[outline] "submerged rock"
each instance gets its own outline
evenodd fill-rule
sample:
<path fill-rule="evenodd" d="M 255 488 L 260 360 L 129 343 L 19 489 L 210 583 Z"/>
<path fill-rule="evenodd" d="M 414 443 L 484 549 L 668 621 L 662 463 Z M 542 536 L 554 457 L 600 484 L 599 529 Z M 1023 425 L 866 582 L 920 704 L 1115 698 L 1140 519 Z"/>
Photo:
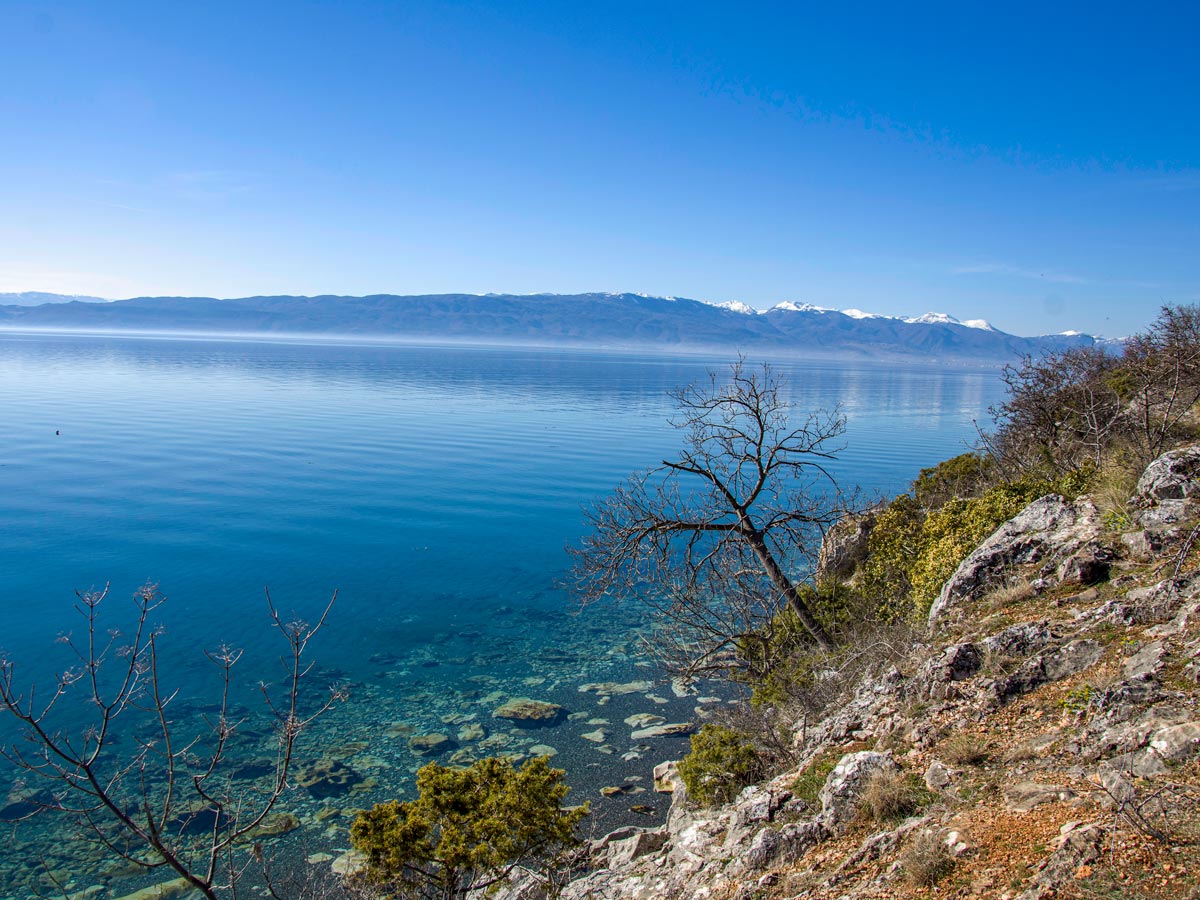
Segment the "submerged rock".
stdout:
<path fill-rule="evenodd" d="M 526 697 L 515 697 L 493 710 L 492 717 L 510 721 L 522 728 L 546 727 L 556 725 L 567 717 L 567 709 L 554 703 L 534 700 Z"/>
<path fill-rule="evenodd" d="M 653 687 L 653 681 L 639 680 L 624 683 L 612 682 L 586 683 L 579 686 L 578 691 L 582 693 L 595 693 L 602 697 L 607 696 L 620 695 L 650 691 Z"/>
<path fill-rule="evenodd" d="M 447 735 L 442 733 L 433 733 L 422 735 L 416 735 L 410 738 L 408 744 L 410 751 L 418 756 L 437 755 L 457 748 L 457 744 Z"/>
<path fill-rule="evenodd" d="M 318 799 L 343 795 L 349 792 L 351 788 L 363 780 L 360 774 L 340 761 L 330 760 L 321 760 L 314 764 L 300 769 L 296 772 L 295 780 L 298 785 L 307 789 L 312 796 Z"/>

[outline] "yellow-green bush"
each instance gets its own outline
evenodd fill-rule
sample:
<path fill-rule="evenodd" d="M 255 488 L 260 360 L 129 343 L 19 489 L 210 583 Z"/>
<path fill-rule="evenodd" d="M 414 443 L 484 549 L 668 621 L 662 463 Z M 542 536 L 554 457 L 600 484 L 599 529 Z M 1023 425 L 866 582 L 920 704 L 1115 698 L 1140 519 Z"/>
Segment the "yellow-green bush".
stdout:
<path fill-rule="evenodd" d="M 995 465 L 991 458 L 979 452 L 968 452 L 941 462 L 932 467 L 922 468 L 912 485 L 911 494 L 919 505 L 926 508 L 938 507 L 953 498 L 975 496 L 983 490 L 988 478 L 992 475 Z"/>
<path fill-rule="evenodd" d="M 698 733 L 691 737 L 691 751 L 679 762 L 678 771 L 690 798 L 703 805 L 712 805 L 730 801 L 744 787 L 757 781 L 765 773 L 764 761 L 748 737 L 728 727 L 706 723 Z"/>
<path fill-rule="evenodd" d="M 879 619 L 893 621 L 909 616 L 919 617 L 924 615 L 944 584 L 964 558 L 1001 524 L 1014 516 L 1034 499 L 1057 488 L 1069 488 L 1074 495 L 1082 488 L 1076 483 L 1055 485 L 1045 481 L 1024 480 L 995 485 L 980 496 L 947 500 L 940 508 L 924 511 L 910 495 L 898 496 L 879 517 L 869 539 L 867 559 L 862 568 L 861 590 L 865 598 L 873 602 Z"/>

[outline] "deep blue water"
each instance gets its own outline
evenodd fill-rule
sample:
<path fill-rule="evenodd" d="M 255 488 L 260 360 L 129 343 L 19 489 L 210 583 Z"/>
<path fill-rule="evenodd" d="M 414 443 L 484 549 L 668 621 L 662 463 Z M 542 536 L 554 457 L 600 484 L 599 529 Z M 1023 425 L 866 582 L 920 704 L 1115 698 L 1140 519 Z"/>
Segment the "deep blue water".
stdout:
<path fill-rule="evenodd" d="M 185 690 L 210 674 L 196 647 L 227 641 L 250 648 L 241 675 L 249 685 L 269 671 L 264 584 L 282 607 L 313 616 L 336 587 L 340 596 L 327 631 L 313 649 L 324 670 L 356 688 L 333 736 L 379 740 L 377 727 L 400 720 L 430 731 L 421 715 L 445 714 L 436 697 L 470 705 L 492 677 L 500 690 L 556 697 L 582 709 L 575 681 L 634 670 L 633 615 L 619 610 L 576 615 L 555 584 L 568 562 L 563 548 L 581 536 L 581 508 L 632 471 L 669 456 L 678 445 L 667 391 L 728 365 L 728 360 L 523 350 L 6 335 L 0 337 L 0 597 L 4 612 L 0 643 L 31 675 L 41 673 L 56 634 L 73 626 L 72 591 L 111 583 L 110 603 L 118 619 L 138 585 L 154 580 L 169 598 L 161 613 Z M 921 467 L 962 451 L 1001 392 L 996 372 L 779 362 L 799 409 L 841 407 L 849 419 L 845 452 L 834 468 L 842 482 L 885 493 L 903 489 Z M 577 747 L 578 736 L 538 739 L 563 746 L 561 761 L 581 784 L 603 781 L 617 762 Z M 418 764 L 398 748 L 392 755 L 399 780 Z M 614 712 L 643 711 L 630 700 L 613 700 Z"/>

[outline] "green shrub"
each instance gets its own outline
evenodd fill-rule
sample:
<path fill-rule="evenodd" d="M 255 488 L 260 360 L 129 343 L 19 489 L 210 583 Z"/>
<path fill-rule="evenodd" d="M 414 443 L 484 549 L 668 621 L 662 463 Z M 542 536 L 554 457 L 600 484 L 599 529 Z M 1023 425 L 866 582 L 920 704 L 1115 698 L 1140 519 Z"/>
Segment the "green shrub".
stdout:
<path fill-rule="evenodd" d="M 478 760 L 467 769 L 446 768 L 431 762 L 417 772 L 418 800 L 381 803 L 358 815 L 350 830 L 351 844 L 367 857 L 367 880 L 383 886 L 388 893 L 433 892 L 444 898 L 463 898 L 472 892 L 502 883 L 515 868 L 535 869 L 549 867 L 568 849 L 579 843 L 573 832 L 587 808 L 561 809 L 568 788 L 562 779 L 563 771 L 550 768 L 545 757 L 527 760 L 518 771 L 509 760 L 490 758 Z"/>
<path fill-rule="evenodd" d="M 869 539 L 868 557 L 862 568 L 861 593 L 873 600 L 879 619 L 893 621 L 905 617 L 923 617 L 947 580 L 966 556 L 1000 525 L 1015 515 L 1033 500 L 1065 485 L 1030 479 L 998 484 L 977 497 L 949 499 L 939 508 L 925 512 L 909 495 L 901 495 L 880 515 Z"/>
<path fill-rule="evenodd" d="M 968 452 L 941 462 L 932 467 L 921 469 L 911 488 L 911 495 L 922 508 L 938 508 L 950 499 L 974 496 L 980 493 L 995 468 L 994 460 L 980 452 Z"/>
<path fill-rule="evenodd" d="M 691 750 L 679 763 L 678 770 L 689 797 L 700 804 L 708 806 L 730 801 L 744 787 L 757 781 L 764 773 L 764 763 L 760 754 L 746 736 L 728 727 L 706 723 L 698 733 L 691 737 Z"/>

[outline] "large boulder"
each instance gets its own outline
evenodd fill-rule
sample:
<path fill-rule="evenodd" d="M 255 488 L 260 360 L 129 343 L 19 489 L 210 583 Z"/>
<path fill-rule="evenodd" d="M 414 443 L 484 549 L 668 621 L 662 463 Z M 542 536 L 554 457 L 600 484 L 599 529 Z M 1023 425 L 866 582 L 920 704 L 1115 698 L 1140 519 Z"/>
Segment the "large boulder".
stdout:
<path fill-rule="evenodd" d="M 1139 498 L 1154 502 L 1200 498 L 1200 445 L 1170 451 L 1158 457 L 1147 467 L 1137 483 L 1137 494 Z"/>
<path fill-rule="evenodd" d="M 557 725 L 567 717 L 567 710 L 562 706 L 548 702 L 535 700 L 525 697 L 514 697 L 492 711 L 492 717 L 509 721 L 521 728 L 547 727 Z"/>
<path fill-rule="evenodd" d="M 849 822 L 856 816 L 860 799 L 870 779 L 878 772 L 893 773 L 899 770 L 890 752 L 861 751 L 843 756 L 828 776 L 818 796 L 822 806 L 821 821 L 824 826 L 832 830 Z"/>
<path fill-rule="evenodd" d="M 1015 517 L 1002 525 L 962 562 L 946 584 L 930 609 L 929 620 L 931 625 L 952 609 L 967 601 L 975 600 L 1005 583 L 1016 566 L 1070 559 L 1084 548 L 1093 545 L 1103 530 L 1099 512 L 1093 503 L 1084 497 L 1072 502 L 1058 494 L 1050 494 L 1033 501 Z"/>

